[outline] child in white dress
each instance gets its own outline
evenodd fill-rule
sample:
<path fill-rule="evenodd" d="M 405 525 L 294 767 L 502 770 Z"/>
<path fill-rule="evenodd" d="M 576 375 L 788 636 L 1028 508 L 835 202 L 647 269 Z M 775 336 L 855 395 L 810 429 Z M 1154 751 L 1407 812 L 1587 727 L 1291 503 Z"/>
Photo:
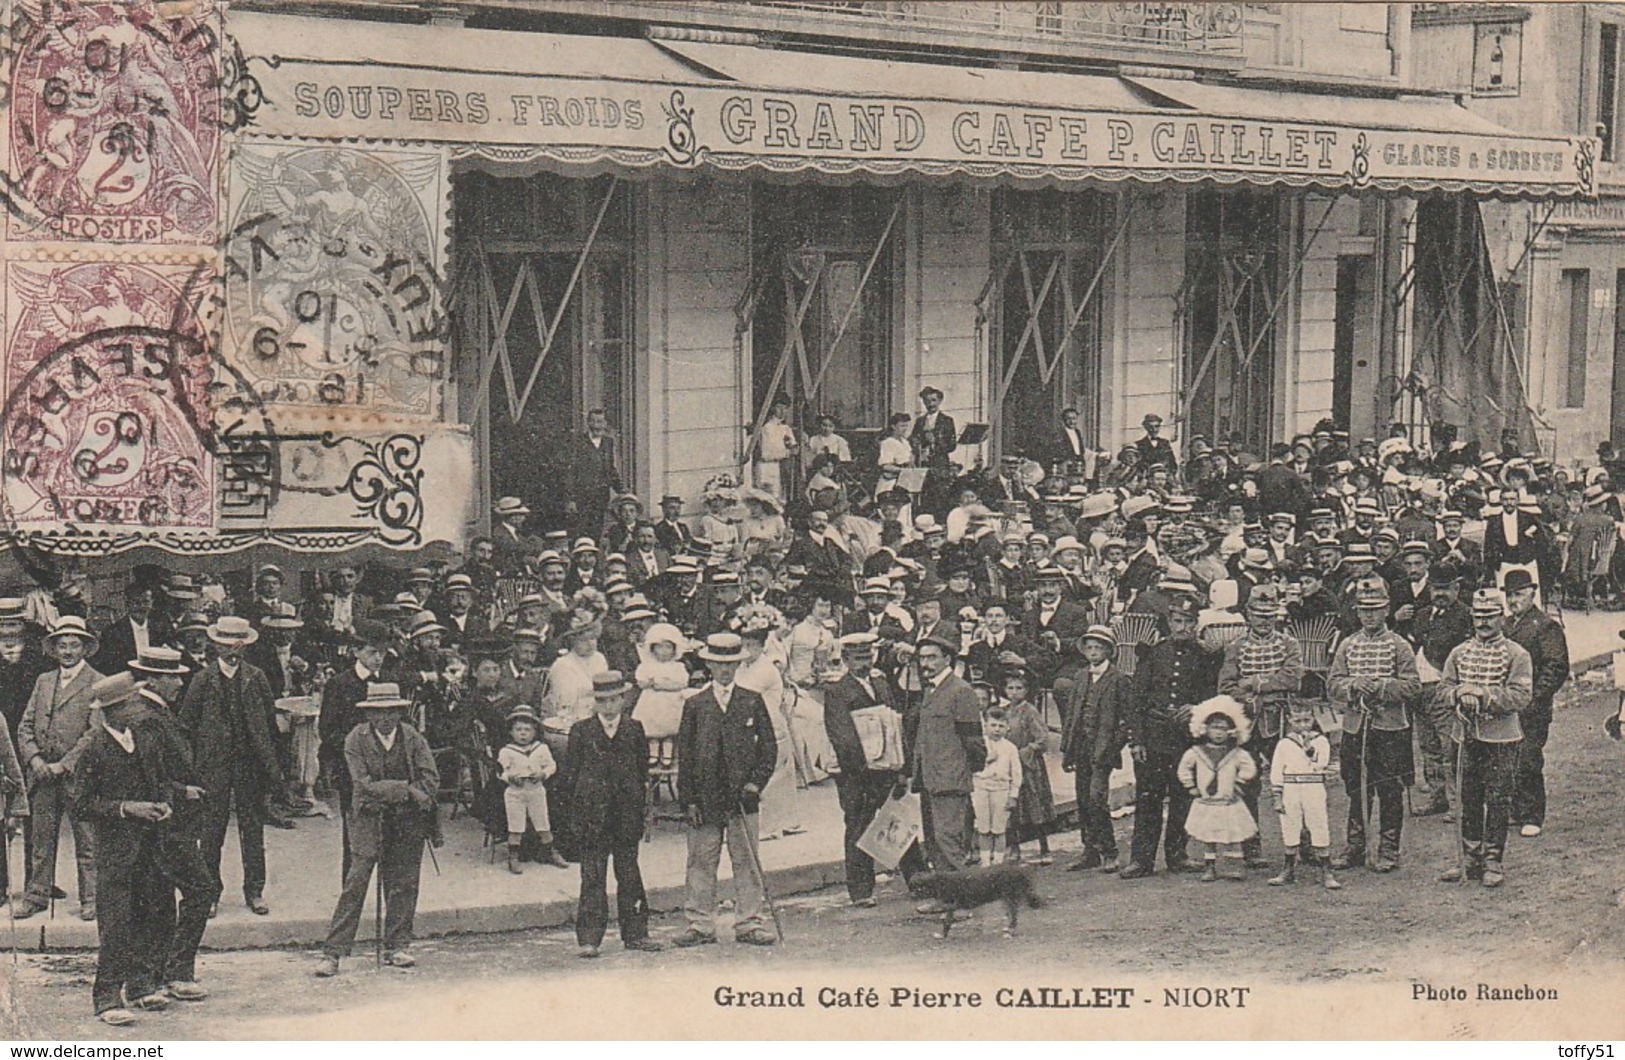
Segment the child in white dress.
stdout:
<path fill-rule="evenodd" d="M 548 745 L 539 739 L 540 721 L 532 707 L 520 704 L 508 716 L 511 741 L 499 751 L 497 757 L 501 779 L 506 786 L 503 795 L 508 831 L 508 871 L 520 875 L 519 851 L 527 826 L 535 827 L 542 845 L 541 861 L 554 867 L 567 868 L 567 863 L 554 848 L 545 783 L 558 769 Z"/>
<path fill-rule="evenodd" d="M 644 728 L 646 736 L 652 739 L 676 736 L 689 687 L 689 673 L 681 658 L 686 639 L 677 627 L 668 623 L 657 623 L 649 628 L 640 650 L 642 658 L 634 676 L 640 690 L 632 714 Z"/>
<path fill-rule="evenodd" d="M 1250 752 L 1241 747 L 1250 735 L 1250 724 L 1241 705 L 1230 696 L 1217 696 L 1198 705 L 1191 714 L 1191 734 L 1202 741 L 1186 750 L 1178 765 L 1178 778 L 1193 800 L 1185 825 L 1189 837 L 1204 844 L 1204 869 L 1202 883 L 1218 880 L 1217 861 L 1221 853 L 1227 858 L 1240 859 L 1242 843 L 1258 834 L 1257 825 L 1239 793 L 1242 785 L 1258 777 L 1258 768 Z M 1242 873 L 1226 873 L 1229 879 L 1243 879 Z"/>
<path fill-rule="evenodd" d="M 984 733 L 987 750 L 986 766 L 972 777 L 972 803 L 979 846 L 980 865 L 988 866 L 1002 860 L 1010 813 L 1017 801 L 1022 784 L 1023 770 L 1018 748 L 1008 740 L 1009 718 L 1001 708 L 988 710 L 984 718 Z"/>
<path fill-rule="evenodd" d="M 1321 869 L 1323 886 L 1330 891 L 1342 888 L 1330 865 L 1330 834 L 1326 786 L 1333 774 L 1330 767 L 1331 751 L 1329 741 L 1316 727 L 1313 710 L 1306 705 L 1294 704 L 1288 714 L 1288 731 L 1282 735 L 1271 758 L 1270 779 L 1275 810 L 1279 817 L 1285 853 L 1283 872 L 1267 881 L 1273 887 L 1294 883 L 1303 830 L 1308 829 L 1312 848 L 1311 862 Z"/>

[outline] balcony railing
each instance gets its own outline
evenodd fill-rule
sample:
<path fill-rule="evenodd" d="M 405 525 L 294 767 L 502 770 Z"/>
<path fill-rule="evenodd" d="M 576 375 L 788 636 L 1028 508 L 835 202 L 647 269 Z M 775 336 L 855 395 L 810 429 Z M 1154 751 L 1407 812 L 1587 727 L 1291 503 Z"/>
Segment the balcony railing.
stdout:
<path fill-rule="evenodd" d="M 840 2 L 836 0 L 756 0 L 744 4 L 706 0 L 679 3 L 674 0 L 646 0 L 635 5 L 648 18 L 690 25 L 698 23 L 837 37 L 860 37 L 866 41 L 923 40 L 950 47 L 1066 54 L 1114 50 L 1239 57 L 1244 51 L 1245 5 L 1240 3 L 937 2 L 933 0 L 880 0 L 876 2 Z"/>

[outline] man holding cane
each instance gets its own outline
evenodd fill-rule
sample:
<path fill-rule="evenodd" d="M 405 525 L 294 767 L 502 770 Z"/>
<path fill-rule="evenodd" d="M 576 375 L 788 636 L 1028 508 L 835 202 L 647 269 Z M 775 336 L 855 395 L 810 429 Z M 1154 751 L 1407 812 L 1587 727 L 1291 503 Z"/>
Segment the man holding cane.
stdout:
<path fill-rule="evenodd" d="M 406 969 L 417 963 L 409 952 L 421 873 L 421 860 L 440 779 L 426 739 L 402 720 L 412 701 L 403 698 L 397 684 L 369 684 L 365 698 L 357 704 L 368 720 L 353 729 L 345 741 L 345 756 L 352 783 L 351 862 L 315 975 L 326 978 L 338 974 L 340 958 L 350 955 L 375 867 L 379 873 L 385 915 L 382 945 L 385 964 Z"/>
<path fill-rule="evenodd" d="M 760 946 L 775 945 L 776 936 L 765 928 L 762 914 L 767 901 L 757 849 L 760 793 L 773 774 L 778 749 L 772 723 L 761 695 L 735 685 L 735 676 L 745 656 L 742 640 L 737 634 L 721 633 L 709 636 L 699 654 L 711 674 L 711 682 L 684 703 L 677 740 L 678 794 L 687 822 L 687 868 L 685 913 L 690 927 L 672 941 L 681 948 L 716 943 L 715 923 L 717 874 L 723 845 L 727 846 L 733 870 L 737 918 L 734 927 L 736 942 Z"/>
<path fill-rule="evenodd" d="M 1505 599 L 1499 590 L 1482 589 L 1475 592 L 1471 606 L 1474 637 L 1451 651 L 1442 674 L 1439 694 L 1455 707 L 1454 739 L 1459 741 L 1460 835 L 1464 865 L 1449 868 L 1438 877 L 1443 883 L 1477 879 L 1486 887 L 1498 887 L 1504 882 L 1503 862 L 1519 743 L 1523 736 L 1518 714 L 1530 704 L 1533 686 L 1533 664 L 1528 651 L 1504 635 Z"/>

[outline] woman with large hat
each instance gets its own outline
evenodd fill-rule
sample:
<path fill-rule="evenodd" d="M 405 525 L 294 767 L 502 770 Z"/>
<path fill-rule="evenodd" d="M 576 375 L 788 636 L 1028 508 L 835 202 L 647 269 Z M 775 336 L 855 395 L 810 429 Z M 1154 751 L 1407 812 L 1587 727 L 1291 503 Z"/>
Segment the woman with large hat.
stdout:
<path fill-rule="evenodd" d="M 593 709 L 593 676 L 609 669 L 607 661 L 598 648 L 598 640 L 602 630 L 601 622 L 591 610 L 577 609 L 569 614 L 559 638 L 567 649 L 553 661 L 548 672 L 548 688 L 543 706 L 545 715 L 558 718 L 562 725 L 562 731 L 591 714 Z"/>

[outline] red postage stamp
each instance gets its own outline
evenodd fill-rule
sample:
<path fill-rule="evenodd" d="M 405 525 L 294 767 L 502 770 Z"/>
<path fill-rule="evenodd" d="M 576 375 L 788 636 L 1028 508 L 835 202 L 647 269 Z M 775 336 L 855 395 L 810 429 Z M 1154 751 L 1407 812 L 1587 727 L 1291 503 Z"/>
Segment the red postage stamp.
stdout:
<path fill-rule="evenodd" d="M 220 17 L 211 0 L 186 5 L 187 15 L 161 14 L 153 2 L 85 3 L 54 0 L 22 15 L 24 32 L 14 51 L 11 72 L 9 191 L 12 207 L 7 221 L 11 238 L 122 243 L 212 245 L 217 239 L 220 209 Z"/>
<path fill-rule="evenodd" d="M 216 522 L 216 454 L 219 444 L 216 358 L 186 294 L 193 268 L 106 262 L 71 263 L 12 261 L 6 265 L 6 404 L 1 428 L 4 514 L 9 528 L 92 526 L 139 529 L 212 527 Z"/>

